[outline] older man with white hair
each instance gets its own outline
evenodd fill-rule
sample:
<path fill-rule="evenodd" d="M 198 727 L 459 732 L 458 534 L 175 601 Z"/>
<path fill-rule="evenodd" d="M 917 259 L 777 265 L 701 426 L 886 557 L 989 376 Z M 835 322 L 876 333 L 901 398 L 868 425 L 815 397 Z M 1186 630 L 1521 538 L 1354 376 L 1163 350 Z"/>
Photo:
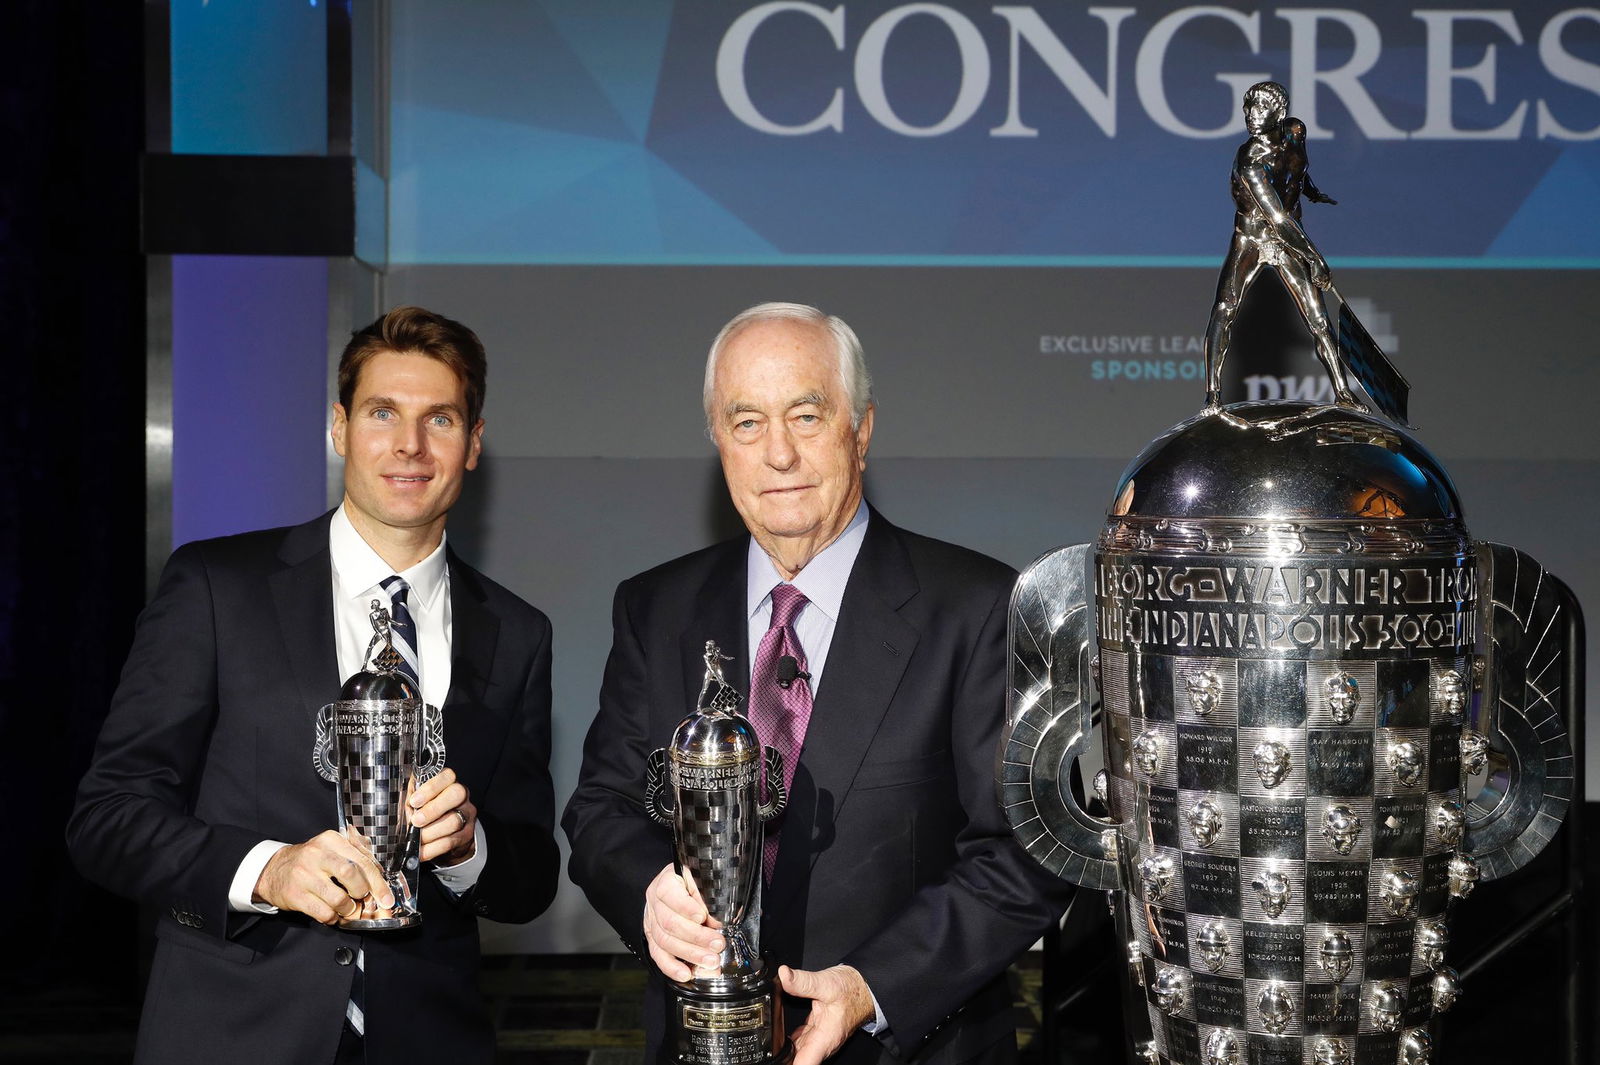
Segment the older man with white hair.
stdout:
<path fill-rule="evenodd" d="M 995 797 L 992 765 L 1004 709 L 1006 617 L 1014 571 L 977 553 L 898 529 L 865 503 L 861 482 L 876 415 L 860 343 L 844 321 L 799 304 L 767 303 L 737 315 L 715 338 L 705 369 L 705 411 L 730 494 L 749 534 L 684 556 L 623 582 L 615 595 L 613 644 L 577 788 L 562 822 L 572 844 L 571 875 L 634 952 L 654 964 L 646 1018 L 648 1060 L 655 1061 L 664 1033 L 663 977 L 683 981 L 723 950 L 723 935 L 673 868 L 671 836 L 648 819 L 639 797 L 648 753 L 666 745 L 699 691 L 707 639 L 734 654 L 725 676 L 749 693 L 749 712 L 763 738 L 786 756 L 789 801 L 765 837 L 761 948 L 777 960 L 798 1065 L 824 1060 L 1006 1061 L 1015 1057 L 1014 1020 L 1004 970 L 1057 916 L 1067 888 L 1041 870 L 1013 841 Z"/>

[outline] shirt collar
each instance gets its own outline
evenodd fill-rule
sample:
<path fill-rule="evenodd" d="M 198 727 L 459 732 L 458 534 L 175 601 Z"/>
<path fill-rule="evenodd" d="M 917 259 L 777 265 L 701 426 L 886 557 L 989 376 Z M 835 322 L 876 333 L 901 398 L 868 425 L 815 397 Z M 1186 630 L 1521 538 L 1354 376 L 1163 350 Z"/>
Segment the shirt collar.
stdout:
<path fill-rule="evenodd" d="M 791 583 L 802 592 L 813 606 L 817 607 L 836 623 L 846 585 L 863 541 L 870 512 L 863 500 L 843 532 L 799 572 Z M 768 599 L 773 588 L 784 581 L 769 557 L 751 537 L 747 552 L 747 617 L 754 617 Z"/>
<path fill-rule="evenodd" d="M 338 596 L 351 599 L 369 598 L 376 590 L 381 593 L 381 582 L 395 572 L 361 536 L 350 521 L 342 503 L 331 518 L 329 534 L 329 545 Z M 446 538 L 442 533 L 440 544 L 425 558 L 399 575 L 412 587 L 407 605 L 429 610 L 435 606 L 447 583 Z"/>

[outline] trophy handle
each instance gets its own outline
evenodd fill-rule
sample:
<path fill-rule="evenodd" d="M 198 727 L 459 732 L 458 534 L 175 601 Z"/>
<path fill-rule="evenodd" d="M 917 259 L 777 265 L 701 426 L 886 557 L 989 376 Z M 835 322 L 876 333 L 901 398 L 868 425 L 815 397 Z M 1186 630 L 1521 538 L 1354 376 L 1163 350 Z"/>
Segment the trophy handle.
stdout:
<path fill-rule="evenodd" d="M 647 757 L 645 778 L 646 782 L 644 803 L 647 813 L 657 824 L 670 827 L 673 823 L 674 807 L 671 802 L 672 790 L 668 783 L 666 748 L 657 748 Z"/>
<path fill-rule="evenodd" d="M 443 770 L 446 764 L 446 753 L 443 716 L 439 708 L 431 704 L 424 704 L 422 710 L 422 733 L 419 740 L 416 767 L 416 779 L 418 784 L 426 782 Z"/>
<path fill-rule="evenodd" d="M 763 772 L 766 792 L 764 800 L 759 802 L 757 812 L 759 819 L 762 823 L 768 822 L 783 812 L 787 803 L 787 794 L 784 782 L 784 766 L 782 753 L 772 746 L 764 746 L 763 751 Z"/>
<path fill-rule="evenodd" d="M 1115 823 L 1091 815 L 1072 792 L 1069 775 L 1075 761 L 1090 750 L 1093 734 L 1092 709 L 1097 699 L 1090 663 L 1094 650 L 1088 575 L 1092 546 L 1075 544 L 1043 555 L 1022 574 L 1013 590 L 1008 627 L 1009 644 L 1007 719 L 1000 747 L 998 773 L 1000 800 L 1017 839 L 1034 859 L 1058 877 L 1085 887 L 1107 891 L 1118 886 L 1116 862 L 1104 839 Z"/>
<path fill-rule="evenodd" d="M 1499 878 L 1527 864 L 1545 847 L 1563 820 L 1573 793 L 1574 759 L 1566 722 L 1570 699 L 1578 697 L 1566 689 L 1571 656 L 1581 653 L 1571 640 L 1570 622 L 1577 617 L 1576 601 L 1567 587 L 1527 554 L 1498 543 L 1477 543 L 1479 640 L 1487 665 L 1473 724 L 1489 741 L 1489 776 L 1481 792 L 1469 803 L 1465 849 L 1477 860 L 1484 880 Z"/>
<path fill-rule="evenodd" d="M 334 704 L 323 705 L 316 713 L 314 728 L 313 766 L 320 777 L 330 783 L 336 783 L 338 778 L 333 726 Z"/>

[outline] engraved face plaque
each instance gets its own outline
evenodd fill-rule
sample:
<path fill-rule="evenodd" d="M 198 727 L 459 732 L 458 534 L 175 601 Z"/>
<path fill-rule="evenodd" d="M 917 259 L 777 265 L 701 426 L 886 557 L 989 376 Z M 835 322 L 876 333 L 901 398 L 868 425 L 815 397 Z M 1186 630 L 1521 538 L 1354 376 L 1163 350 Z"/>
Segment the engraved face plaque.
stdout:
<path fill-rule="evenodd" d="M 1158 1008 L 1169 1015 L 1175 1014 L 1182 1010 L 1187 993 L 1188 979 L 1184 970 L 1170 966 L 1164 966 L 1158 971 L 1152 986 L 1152 993 Z"/>
<path fill-rule="evenodd" d="M 1223 829 L 1223 814 L 1219 807 L 1209 799 L 1201 799 L 1187 811 L 1186 818 L 1195 841 L 1203 848 L 1210 848 L 1216 841 Z"/>
<path fill-rule="evenodd" d="M 1463 732 L 1460 740 L 1461 770 L 1464 775 L 1470 777 L 1483 773 L 1486 767 L 1489 744 L 1484 734 L 1469 730 Z"/>
<path fill-rule="evenodd" d="M 1404 919 L 1414 916 L 1420 885 L 1419 879 L 1407 870 L 1399 869 L 1391 869 L 1383 874 L 1380 884 L 1380 897 L 1389 913 L 1395 917 Z"/>
<path fill-rule="evenodd" d="M 1362 821 L 1347 804 L 1339 803 L 1329 805 L 1325 813 L 1322 829 L 1323 835 L 1340 855 L 1349 855 L 1353 849 L 1362 830 Z"/>
<path fill-rule="evenodd" d="M 1225 927 L 1215 922 L 1207 922 L 1196 936 L 1196 945 L 1203 960 L 1212 973 L 1220 972 L 1231 952 L 1231 938 Z"/>
<path fill-rule="evenodd" d="M 1450 893 L 1453 897 L 1463 899 L 1471 894 L 1481 875 L 1477 861 L 1469 855 L 1459 854 L 1451 858 L 1448 869 Z"/>
<path fill-rule="evenodd" d="M 1323 684 L 1327 709 L 1332 720 L 1341 725 L 1349 725 L 1354 718 L 1360 696 L 1360 688 L 1357 679 L 1345 672 L 1339 671 L 1328 677 Z"/>
<path fill-rule="evenodd" d="M 1274 741 L 1263 741 L 1253 749 L 1253 762 L 1255 771 L 1264 788 L 1276 788 L 1287 776 L 1291 767 L 1290 750 L 1282 743 Z"/>
<path fill-rule="evenodd" d="M 1281 1034 L 1287 1028 L 1294 1014 L 1294 1004 L 1287 985 L 1274 981 L 1268 983 L 1260 994 L 1258 1002 L 1259 1013 L 1262 1025 L 1270 1034 Z"/>
<path fill-rule="evenodd" d="M 1270 918 L 1277 918 L 1282 915 L 1292 896 L 1292 882 L 1288 875 L 1280 871 L 1272 870 L 1264 873 L 1252 881 L 1251 886 L 1255 892 L 1262 910 Z"/>
<path fill-rule="evenodd" d="M 1387 752 L 1387 763 L 1397 779 L 1406 787 L 1415 787 L 1422 781 L 1424 767 L 1421 748 L 1414 742 L 1408 740 L 1392 744 Z"/>

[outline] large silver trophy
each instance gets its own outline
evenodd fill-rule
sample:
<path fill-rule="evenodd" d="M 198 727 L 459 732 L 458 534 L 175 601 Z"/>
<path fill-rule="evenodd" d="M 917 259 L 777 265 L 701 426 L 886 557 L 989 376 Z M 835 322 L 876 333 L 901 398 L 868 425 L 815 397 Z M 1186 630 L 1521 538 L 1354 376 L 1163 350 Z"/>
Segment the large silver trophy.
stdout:
<path fill-rule="evenodd" d="M 677 727 L 669 747 L 654 751 L 647 762 L 646 807 L 652 819 L 673 829 L 676 870 L 693 886 L 721 929 L 726 944 L 716 966 L 697 968 L 691 981 L 668 983 L 669 1013 L 663 1059 L 690 1065 L 760 1065 L 790 1061 L 794 1051 L 784 1032 L 775 968 L 760 950 L 763 824 L 780 814 L 786 802 L 781 754 L 773 747 L 762 747 L 750 721 L 736 711 L 739 697 L 723 676 L 722 662 L 730 660 L 709 640 L 705 649 L 705 677 L 695 708 Z"/>
<path fill-rule="evenodd" d="M 1432 1061 L 1436 1021 L 1459 993 L 1448 950 L 1447 914 L 1478 883 L 1524 866 L 1553 836 L 1571 799 L 1573 756 L 1563 722 L 1564 591 L 1534 560 L 1510 547 L 1471 541 L 1449 476 L 1404 427 L 1404 387 L 1362 330 L 1344 322 L 1330 359 L 1342 359 L 1388 419 L 1367 413 L 1335 372 L 1337 404 L 1220 404 L 1213 373 L 1204 410 L 1151 443 L 1122 476 L 1097 543 L 1047 553 L 1021 576 L 1012 599 L 1009 713 L 999 769 L 1001 797 L 1017 837 L 1045 867 L 1076 884 L 1108 891 L 1127 962 L 1133 1061 L 1190 1065 L 1424 1065 Z M 1252 135 L 1234 168 L 1241 215 L 1218 300 L 1235 297 L 1258 266 L 1294 261 L 1319 291 L 1330 287 L 1326 264 L 1298 230 L 1296 170 L 1277 152 L 1297 150 L 1285 101 L 1257 117 L 1245 97 Z M 1110 816 L 1092 814 L 1069 780 L 1098 718 L 1106 774 L 1095 781 Z M 1306 316 L 1314 331 L 1329 328 L 1318 300 Z"/>
<path fill-rule="evenodd" d="M 446 765 L 442 716 L 438 708 L 424 702 L 412 679 L 398 670 L 402 659 L 393 646 L 388 613 L 378 600 L 373 600 L 370 616 L 374 630 L 365 658 L 372 666 L 353 674 L 342 687 L 339 701 L 323 706 L 317 716 L 313 760 L 320 777 L 336 784 L 339 830 L 372 854 L 396 900 L 392 910 L 377 910 L 369 895 L 358 914 L 338 922 L 341 928 L 359 931 L 389 930 L 413 926 L 421 921 L 417 905 L 419 872 L 419 830 L 411 823 L 409 800 L 416 786 L 436 775 Z"/>

